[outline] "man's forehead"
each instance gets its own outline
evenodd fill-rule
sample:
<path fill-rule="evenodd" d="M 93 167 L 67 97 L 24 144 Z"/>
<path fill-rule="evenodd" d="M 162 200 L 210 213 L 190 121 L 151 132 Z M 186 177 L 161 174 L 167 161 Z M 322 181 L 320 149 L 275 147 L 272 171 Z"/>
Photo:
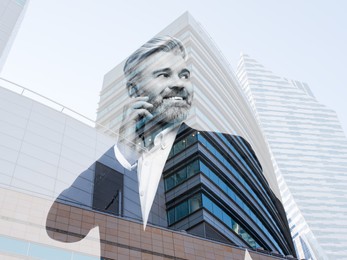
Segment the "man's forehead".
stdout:
<path fill-rule="evenodd" d="M 169 68 L 173 69 L 177 67 L 185 66 L 186 64 L 185 60 L 179 52 L 170 51 L 172 52 L 170 52 L 160 51 L 148 57 L 143 61 L 139 64 L 139 68 L 137 68 L 141 71 L 151 70 L 155 70 L 163 68 Z"/>

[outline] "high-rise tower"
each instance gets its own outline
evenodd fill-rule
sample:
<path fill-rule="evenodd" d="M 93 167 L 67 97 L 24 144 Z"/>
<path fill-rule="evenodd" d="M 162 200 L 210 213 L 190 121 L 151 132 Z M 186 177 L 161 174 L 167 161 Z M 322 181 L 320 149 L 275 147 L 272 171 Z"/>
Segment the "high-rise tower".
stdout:
<path fill-rule="evenodd" d="M 0 72 L 7 57 L 7 56 L 22 20 L 29 1 L 23 0 L 0 0 Z"/>
<path fill-rule="evenodd" d="M 335 112 L 321 104 L 317 101 L 307 84 L 301 82 L 289 80 L 275 75 L 247 55 L 242 55 L 238 67 L 237 75 L 245 92 L 267 141 L 270 149 L 274 166 L 279 180 L 282 197 L 296 246 L 302 253 L 301 257 L 309 258 L 309 251 L 318 259 L 344 259 L 347 254 L 346 246 L 347 242 L 347 192 L 346 188 L 347 180 L 347 140 L 338 120 Z"/>

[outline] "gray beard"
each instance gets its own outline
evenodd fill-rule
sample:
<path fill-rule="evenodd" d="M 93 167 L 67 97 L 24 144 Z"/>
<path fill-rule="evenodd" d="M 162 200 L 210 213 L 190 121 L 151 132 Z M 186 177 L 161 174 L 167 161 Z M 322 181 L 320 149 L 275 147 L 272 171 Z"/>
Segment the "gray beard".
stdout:
<path fill-rule="evenodd" d="M 153 107 L 150 112 L 152 113 L 155 118 L 157 118 L 158 122 L 161 121 L 168 123 L 178 122 L 182 122 L 183 121 L 187 118 L 191 105 L 187 103 L 183 104 L 168 104 L 162 101 L 155 101 L 155 99 L 153 103 Z"/>

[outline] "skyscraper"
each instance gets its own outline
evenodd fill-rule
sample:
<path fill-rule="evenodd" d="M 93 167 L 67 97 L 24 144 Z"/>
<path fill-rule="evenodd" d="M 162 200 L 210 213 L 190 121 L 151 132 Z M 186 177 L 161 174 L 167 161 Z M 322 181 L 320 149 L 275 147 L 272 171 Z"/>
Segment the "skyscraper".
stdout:
<path fill-rule="evenodd" d="M 255 249 L 277 252 L 281 255 L 295 255 L 285 215 L 281 203 L 278 199 L 279 193 L 275 176 L 265 141 L 234 73 L 208 35 L 189 13 L 185 13 L 157 35 L 170 35 L 179 38 L 187 48 L 188 56 L 188 64 L 194 89 L 194 102 L 190 117 L 185 122 L 189 125 L 178 134 L 163 173 L 164 181 L 162 192 L 166 202 L 163 208 L 168 214 L 167 224 L 171 229 L 182 230 L 197 235 Z M 120 124 L 124 104 L 129 97 L 126 92 L 126 84 L 123 74 L 123 62 L 105 75 L 103 87 L 101 92 L 97 118 L 97 123 L 114 130 Z M 208 131 L 230 133 L 231 135 L 213 133 Z"/>
<path fill-rule="evenodd" d="M 242 55 L 238 67 L 237 75 L 240 81 L 268 143 L 274 165 L 281 187 L 282 198 L 290 224 L 294 240 L 301 257 L 309 258 L 310 254 L 315 259 L 345 259 L 347 252 L 346 248 L 347 240 L 347 193 L 346 189 L 347 177 L 347 140 L 338 120 L 335 112 L 321 104 L 317 101 L 307 84 L 277 76 L 253 59 L 246 55 Z"/>
<path fill-rule="evenodd" d="M 22 20 L 29 1 L 23 0 L 0 0 L 0 71 L 1 71 L 6 59 L 14 39 L 16 35 Z"/>

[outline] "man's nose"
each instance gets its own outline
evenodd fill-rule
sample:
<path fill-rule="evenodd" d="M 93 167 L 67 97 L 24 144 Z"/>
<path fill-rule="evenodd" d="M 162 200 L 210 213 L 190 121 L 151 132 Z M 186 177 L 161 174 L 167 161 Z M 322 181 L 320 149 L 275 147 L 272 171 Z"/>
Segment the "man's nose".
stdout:
<path fill-rule="evenodd" d="M 186 86 L 177 84 L 173 84 L 169 86 L 169 89 L 179 91 L 185 88 L 185 87 Z"/>
<path fill-rule="evenodd" d="M 185 82 L 178 76 L 174 76 L 176 77 L 172 77 L 171 82 L 171 84 L 169 86 L 170 89 L 182 90 L 180 89 L 185 88 Z"/>

